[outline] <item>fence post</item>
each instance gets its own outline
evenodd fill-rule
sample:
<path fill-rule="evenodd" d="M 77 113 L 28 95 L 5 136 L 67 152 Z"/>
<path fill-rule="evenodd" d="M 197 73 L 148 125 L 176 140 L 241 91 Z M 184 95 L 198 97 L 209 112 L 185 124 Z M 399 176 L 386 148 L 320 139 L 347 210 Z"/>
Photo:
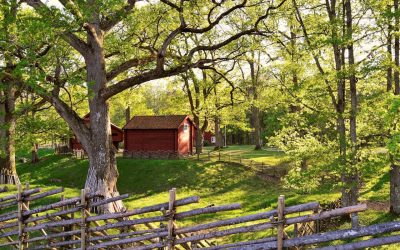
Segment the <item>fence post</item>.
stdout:
<path fill-rule="evenodd" d="M 218 158 L 219 156 L 219 160 L 217 161 L 221 161 L 221 155 L 220 148 L 218 152 L 219 152 Z"/>
<path fill-rule="evenodd" d="M 349 216 L 351 216 L 352 226 L 353 229 L 357 229 L 359 228 L 358 213 L 353 213 Z"/>
<path fill-rule="evenodd" d="M 209 151 L 208 154 L 208 161 L 211 161 L 211 156 Z"/>
<path fill-rule="evenodd" d="M 87 224 L 86 220 L 87 216 L 86 210 L 87 208 L 86 193 L 86 189 L 82 189 L 81 192 L 81 203 L 80 201 L 81 210 L 81 250 L 86 250 L 87 246 Z"/>
<path fill-rule="evenodd" d="M 170 190 L 169 195 L 169 205 L 168 214 L 169 218 L 168 225 L 168 250 L 173 250 L 174 248 L 175 235 L 174 234 L 174 226 L 175 208 L 176 192 L 176 188 L 174 188 Z"/>
<path fill-rule="evenodd" d="M 17 205 L 18 213 L 18 238 L 19 236 L 18 243 L 18 249 L 23 250 L 25 247 L 25 240 L 24 225 L 23 211 L 25 211 L 22 194 L 22 188 L 21 184 L 18 184 L 18 192 L 17 196 L 18 206 Z"/>
<path fill-rule="evenodd" d="M 29 247 L 29 243 L 26 241 L 29 240 L 29 235 L 26 231 L 26 233 L 24 233 L 24 247 L 27 248 Z M 30 203 L 29 201 L 25 201 L 21 204 L 23 204 L 23 207 L 22 211 L 28 211 L 29 209 Z M 26 182 L 25 186 L 25 190 L 29 190 L 30 187 L 29 182 Z M 29 194 L 24 197 L 21 198 L 28 198 L 30 195 Z M 24 224 L 24 228 L 25 226 L 25 222 L 23 222 Z M 23 220 L 25 220 L 24 217 Z"/>
<path fill-rule="evenodd" d="M 278 220 L 277 244 L 277 248 L 278 250 L 282 250 L 283 248 L 284 229 L 284 215 L 285 203 L 285 199 L 284 195 L 280 195 L 278 199 Z"/>
<path fill-rule="evenodd" d="M 242 163 L 242 155 L 240 153 L 239 158 L 239 163 Z"/>
<path fill-rule="evenodd" d="M 315 232 L 313 233 L 316 233 L 314 234 L 319 233 L 320 229 L 320 220 L 317 220 L 313 223 L 315 223 Z M 315 215 L 316 214 L 319 213 L 319 209 L 318 208 L 313 211 Z"/>
<path fill-rule="evenodd" d="M 62 194 L 60 198 L 60 201 L 62 201 L 66 198 L 64 198 L 64 194 Z M 65 232 L 65 227 L 61 227 L 61 231 L 64 232 Z M 65 208 L 63 205 L 60 209 L 62 210 L 60 211 L 64 211 L 65 209 Z M 65 237 L 61 237 L 61 240 L 64 241 L 65 241 Z M 50 243 L 50 240 L 48 240 L 48 243 Z"/>

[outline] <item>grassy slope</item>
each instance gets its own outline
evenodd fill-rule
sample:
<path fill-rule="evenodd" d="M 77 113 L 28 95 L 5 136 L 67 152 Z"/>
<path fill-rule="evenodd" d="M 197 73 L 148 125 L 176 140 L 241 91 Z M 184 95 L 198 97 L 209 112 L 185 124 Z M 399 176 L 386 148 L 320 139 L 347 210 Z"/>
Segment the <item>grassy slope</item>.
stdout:
<path fill-rule="evenodd" d="M 135 160 L 118 158 L 118 166 L 120 174 L 118 188 L 121 193 L 131 193 L 131 197 L 124 202 L 130 208 L 140 207 L 167 201 L 168 197 L 167 190 L 175 186 L 178 190 L 178 198 L 193 195 L 201 196 L 201 203 L 191 207 L 203 207 L 210 204 L 219 205 L 238 202 L 242 204 L 243 210 L 230 212 L 210 216 L 222 218 L 268 210 L 275 207 L 278 195 L 285 194 L 288 205 L 312 201 L 318 201 L 324 203 L 337 199 L 340 195 L 338 191 L 322 188 L 318 193 L 310 194 L 298 194 L 291 190 L 286 190 L 278 184 L 264 181 L 247 169 L 239 165 L 222 163 L 205 163 L 192 160 Z M 18 172 L 23 182 L 29 181 L 33 186 L 65 187 L 67 196 L 79 195 L 79 191 L 84 185 L 88 164 L 87 160 L 79 160 L 69 157 L 52 155 L 49 151 L 42 151 L 43 160 L 34 165 L 27 163 L 18 165 Z M 388 182 L 387 169 L 382 168 L 380 172 L 368 179 L 362 194 L 362 199 L 382 200 L 388 197 Z M 284 154 L 272 150 L 254 151 L 249 146 L 232 146 L 225 150 L 232 154 L 242 153 L 246 158 L 272 165 L 278 165 L 285 160 Z M 396 219 L 385 213 L 372 210 L 361 214 L 360 220 L 362 224 L 367 224 Z M 186 223 L 208 220 L 207 216 L 194 218 Z M 62 182 L 54 182 L 55 179 Z M 342 225 L 346 228 L 350 225 Z"/>

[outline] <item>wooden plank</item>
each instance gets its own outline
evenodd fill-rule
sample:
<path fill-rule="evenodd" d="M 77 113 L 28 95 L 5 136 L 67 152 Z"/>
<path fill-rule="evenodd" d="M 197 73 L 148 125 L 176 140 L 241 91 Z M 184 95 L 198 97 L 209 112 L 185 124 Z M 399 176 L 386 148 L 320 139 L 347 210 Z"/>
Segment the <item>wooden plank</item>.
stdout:
<path fill-rule="evenodd" d="M 285 201 L 285 197 L 282 195 L 280 195 L 278 199 L 278 217 L 277 236 L 277 248 L 278 250 L 282 250 L 283 248 L 284 227 L 284 213 Z"/>
<path fill-rule="evenodd" d="M 23 228 L 22 203 L 22 194 L 21 196 L 22 189 L 21 184 L 18 184 L 18 193 L 17 197 L 18 205 L 17 210 L 18 208 L 18 248 L 21 250 L 23 249 Z"/>
<path fill-rule="evenodd" d="M 120 213 L 107 214 L 88 217 L 88 221 L 100 220 L 115 219 L 132 216 L 132 215 L 136 215 L 153 212 L 159 211 L 162 209 L 168 209 L 169 202 L 166 203 L 164 203 L 146 207 L 142 208 L 139 208 L 132 210 Z M 175 206 L 180 206 L 187 205 L 192 203 L 196 203 L 200 200 L 198 196 L 191 196 L 193 197 L 188 197 L 183 199 L 177 200 L 176 199 Z"/>
<path fill-rule="evenodd" d="M 218 227 L 226 226 L 243 223 L 253 221 L 264 219 L 268 219 L 272 216 L 277 216 L 277 209 L 269 211 L 255 214 L 251 215 L 243 216 L 230 219 L 221 220 L 213 222 L 186 227 L 177 229 L 176 232 L 178 234 L 187 233 L 210 229 Z M 299 212 L 310 211 L 319 206 L 319 203 L 315 202 L 308 203 L 289 207 L 284 210 L 285 214 L 297 213 Z"/>
<path fill-rule="evenodd" d="M 80 203 L 81 209 L 81 248 L 82 250 L 86 250 L 86 246 L 87 240 L 86 235 L 87 237 L 86 219 L 87 216 L 86 211 L 87 206 L 86 197 L 86 191 L 87 190 L 83 189 L 81 191 L 81 199 Z"/>
<path fill-rule="evenodd" d="M 168 225 L 168 250 L 173 250 L 174 248 L 174 242 L 175 238 L 174 231 L 175 209 L 175 205 L 174 205 L 176 198 L 176 190 L 174 187 L 171 191 L 170 189 L 168 215 L 169 216 Z"/>
<path fill-rule="evenodd" d="M 319 250 L 348 250 L 359 249 L 363 249 L 371 247 L 381 246 L 391 244 L 399 243 L 400 241 L 400 235 L 392 235 L 394 236 L 389 236 L 377 238 L 374 238 L 357 242 L 350 243 L 341 245 L 331 246 L 320 248 L 317 249 Z"/>
<path fill-rule="evenodd" d="M 322 233 L 300 237 L 284 240 L 283 247 L 288 247 L 312 245 L 322 243 L 338 240 L 352 239 L 366 236 L 375 235 L 386 233 L 396 232 L 400 231 L 400 220 L 395 222 L 383 223 L 369 226 L 361 227 L 357 229 L 350 229 L 340 230 Z M 230 250 L 242 250 L 277 249 L 277 241 L 272 242 L 268 242 L 261 244 L 256 244 L 249 246 L 235 248 L 237 247 L 230 248 Z M 398 235 L 395 237 L 399 237 Z"/>

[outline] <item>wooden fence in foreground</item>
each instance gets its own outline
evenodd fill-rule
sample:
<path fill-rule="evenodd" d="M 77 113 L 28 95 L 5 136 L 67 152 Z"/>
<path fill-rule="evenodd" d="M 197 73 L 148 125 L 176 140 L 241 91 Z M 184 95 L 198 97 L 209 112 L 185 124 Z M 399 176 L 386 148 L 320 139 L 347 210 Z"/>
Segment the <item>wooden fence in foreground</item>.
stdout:
<path fill-rule="evenodd" d="M 400 221 L 359 227 L 357 213 L 366 210 L 366 204 L 358 205 L 321 212 L 318 202 L 313 202 L 286 207 L 284 196 L 278 198 L 277 209 L 243 216 L 198 223 L 189 223 L 200 219 L 196 216 L 241 209 L 240 204 L 201 207 L 193 209 L 193 203 L 199 202 L 199 197 L 195 196 L 181 199 L 177 198 L 175 188 L 169 191 L 169 201 L 159 204 L 116 213 L 97 215 L 90 212 L 92 208 L 127 198 L 128 194 L 101 200 L 96 194 L 82 190 L 80 197 L 64 198 L 56 202 L 52 196 L 63 192 L 62 188 L 44 191 L 38 188 L 30 189 L 28 184 L 23 190 L 19 185 L 18 193 L 0 198 L 0 249 L 7 249 L 117 249 L 200 249 L 272 249 L 295 248 L 310 246 L 314 247 L 337 240 L 345 240 L 400 231 Z M 338 246 L 327 246 L 320 249 L 352 249 L 400 242 L 400 235 L 390 235 L 385 237 L 366 239 Z M 319 223 L 324 220 L 351 214 L 352 229 L 324 232 L 320 232 Z M 232 235 L 250 234 L 251 241 L 233 242 Z"/>

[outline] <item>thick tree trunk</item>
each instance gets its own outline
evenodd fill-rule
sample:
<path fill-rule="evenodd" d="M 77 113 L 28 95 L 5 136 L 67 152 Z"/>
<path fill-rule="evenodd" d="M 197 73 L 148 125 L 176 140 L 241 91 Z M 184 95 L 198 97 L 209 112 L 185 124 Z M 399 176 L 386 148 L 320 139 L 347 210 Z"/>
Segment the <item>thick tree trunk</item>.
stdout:
<path fill-rule="evenodd" d="M 249 95 L 253 98 L 253 102 L 251 106 L 251 113 L 253 129 L 254 140 L 255 150 L 261 150 L 263 145 L 262 141 L 261 132 L 261 127 L 260 110 L 257 105 L 258 95 L 258 79 L 257 75 L 258 73 L 255 68 L 256 67 L 255 62 L 255 57 L 254 52 L 252 56 L 253 61 L 248 61 L 250 68 L 250 73 L 252 85 L 249 89 Z"/>
<path fill-rule="evenodd" d="M 355 66 L 354 51 L 352 39 L 352 14 L 351 1 L 347 0 L 345 3 L 346 21 L 347 35 L 348 39 L 350 39 L 348 47 L 347 45 L 348 54 L 348 58 L 350 77 L 349 75 L 351 107 L 350 112 L 350 129 L 351 151 L 351 167 L 348 172 L 347 180 L 350 185 L 348 188 L 348 202 L 347 206 L 354 205 L 358 203 L 358 194 L 359 176 L 357 168 L 358 157 L 357 154 L 358 149 L 357 140 L 357 122 L 356 122 L 358 106 L 357 93 L 357 79 L 355 73 Z"/>
<path fill-rule="evenodd" d="M 393 214 L 400 215 L 400 166 L 398 165 L 394 156 L 392 155 L 389 156 L 391 164 L 390 175 L 390 210 Z M 400 78 L 398 69 L 399 61 L 399 57 L 400 47 L 398 31 L 399 31 L 399 18 L 396 14 L 395 20 L 395 44 L 394 48 L 395 60 L 396 67 L 394 71 L 395 95 L 400 95 L 400 90 L 399 86 L 400 82 Z M 394 0 L 394 7 L 395 13 L 397 13 L 399 8 L 399 0 Z"/>
<path fill-rule="evenodd" d="M 392 28 L 393 30 L 392 23 L 392 19 L 390 16 L 388 19 L 388 27 L 387 46 L 387 50 L 389 62 L 390 62 L 388 67 L 387 70 L 387 90 L 388 92 L 392 91 L 393 86 L 392 82 L 393 78 L 393 71 L 391 63 L 392 63 Z M 391 7 L 389 5 L 388 7 L 388 11 L 391 11 Z"/>
<path fill-rule="evenodd" d="M 220 127 L 220 118 L 218 117 L 217 116 L 214 120 L 215 129 L 214 129 L 216 141 L 215 145 L 215 149 L 221 149 L 223 147 L 223 143 L 222 138 Z"/>
<path fill-rule="evenodd" d="M 4 128 L 3 132 L 4 138 L 5 164 L 0 165 L 0 184 L 19 184 L 20 182 L 16 171 L 15 148 L 15 131 L 16 127 L 15 106 L 16 91 L 12 77 L 14 72 L 15 64 L 14 62 L 15 58 L 12 52 L 8 51 L 4 51 L 3 56 L 3 61 L 6 65 L 6 70 L 8 77 L 3 78 L 2 83 L 5 86 L 1 102 L 4 102 L 4 124 L 3 122 Z M 16 34 L 16 30 L 18 3 L 14 0 L 5 3 L 4 10 L 5 21 L 2 22 L 2 27 L 5 31 L 3 39 L 5 38 L 6 43 L 14 44 L 17 37 L 12 34 Z"/>
<path fill-rule="evenodd" d="M 254 125 L 254 138 L 255 150 L 261 150 L 263 145 L 262 139 L 261 126 L 260 111 L 258 107 L 253 107 L 252 110 L 252 114 Z"/>
<path fill-rule="evenodd" d="M 89 168 L 85 185 L 85 188 L 102 195 L 106 198 L 114 197 L 119 195 L 116 185 L 118 176 L 118 172 L 116 164 L 116 150 L 112 143 L 112 139 L 108 107 L 108 103 L 100 98 L 95 97 L 89 101 L 90 111 L 90 125 L 91 142 L 89 147 L 85 147 L 89 160 Z M 104 213 L 120 211 L 123 207 L 122 202 L 109 204 L 98 211 Z"/>
<path fill-rule="evenodd" d="M 0 157 L 2 160 L 2 164 L 1 165 L 5 164 L 5 141 L 6 143 L 5 136 L 6 132 L 5 115 L 5 97 L 4 92 L 0 90 Z"/>
<path fill-rule="evenodd" d="M 395 59 L 394 57 L 396 67 L 394 71 L 394 92 L 397 96 L 398 95 L 400 94 L 400 86 L 399 69 L 398 71 L 400 56 L 399 57 L 400 50 L 400 46 L 399 29 L 399 16 L 396 14 L 395 19 L 395 25 L 394 29 L 395 33 L 394 34 L 395 38 L 394 45 L 394 49 Z M 394 9 L 395 13 L 399 13 L 398 12 L 399 10 L 399 2 L 398 0 L 394 0 Z"/>
<path fill-rule="evenodd" d="M 105 198 L 115 197 L 119 195 L 116 184 L 118 176 L 118 172 L 116 164 L 116 150 L 112 143 L 112 138 L 110 122 L 108 102 L 101 95 L 102 91 L 106 88 L 106 83 L 105 58 L 103 48 L 103 32 L 99 29 L 98 24 L 92 24 L 88 29 L 88 42 L 91 47 L 91 51 L 89 51 L 85 58 L 87 73 L 87 81 L 89 85 L 88 93 L 89 97 L 90 119 L 90 144 L 83 145 L 88 155 L 89 161 L 89 167 L 85 187 L 93 192 L 100 194 Z M 122 202 L 117 202 L 108 204 L 98 210 L 98 212 L 107 213 L 120 211 L 124 208 Z"/>
<path fill-rule="evenodd" d="M 390 212 L 396 215 L 400 215 L 400 167 L 397 163 L 396 165 L 395 159 L 392 155 L 390 158 L 391 163 L 390 176 Z"/>
<path fill-rule="evenodd" d="M 40 158 L 39 160 L 38 151 L 38 144 L 36 143 L 34 143 L 32 149 L 32 153 L 31 151 L 32 156 L 31 163 L 35 163 L 39 162 Z"/>
<path fill-rule="evenodd" d="M 202 152 L 203 142 L 203 134 L 201 128 L 199 127 L 200 121 L 198 115 L 194 115 L 194 123 L 195 123 L 197 127 L 195 136 L 196 142 L 196 146 L 195 144 L 196 150 L 196 154 L 200 154 Z"/>
<path fill-rule="evenodd" d="M 200 126 L 200 118 L 196 115 L 194 115 L 194 121 L 197 126 L 196 135 L 195 133 L 196 143 L 196 154 L 198 154 L 202 153 L 204 140 L 203 135 L 204 131 L 207 129 L 208 125 L 208 121 L 209 120 L 205 119 L 202 126 Z"/>
<path fill-rule="evenodd" d="M 15 111 L 15 90 L 11 85 L 6 89 L 5 96 L 4 114 L 5 130 L 4 138 L 5 146 L 5 164 L 0 167 L 0 184 L 19 184 L 20 182 L 16 171 L 15 148 L 15 132 L 16 128 Z"/>

